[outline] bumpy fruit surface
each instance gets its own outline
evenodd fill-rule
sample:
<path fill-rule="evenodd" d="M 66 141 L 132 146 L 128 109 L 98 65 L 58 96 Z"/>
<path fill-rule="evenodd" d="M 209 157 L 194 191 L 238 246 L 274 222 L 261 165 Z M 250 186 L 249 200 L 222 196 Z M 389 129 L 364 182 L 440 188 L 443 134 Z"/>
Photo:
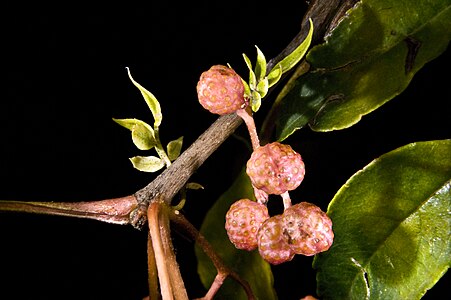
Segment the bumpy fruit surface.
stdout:
<path fill-rule="evenodd" d="M 262 258 L 271 264 L 276 265 L 292 260 L 295 254 L 288 243 L 288 239 L 284 232 L 283 223 L 283 219 L 282 215 L 276 215 L 266 220 L 259 229 L 257 238 L 258 240 L 258 250 Z"/>
<path fill-rule="evenodd" d="M 252 182 L 255 187 L 264 191 L 269 194 L 275 194 L 280 195 L 287 191 L 296 189 L 303 180 L 305 172 L 305 166 L 300 154 L 296 152 L 288 145 L 282 144 L 278 142 L 274 142 L 260 147 L 255 150 L 248 161 L 246 171 Z"/>
<path fill-rule="evenodd" d="M 266 205 L 247 199 L 240 199 L 231 205 L 226 215 L 226 222 L 225 227 L 229 238 L 236 248 L 250 251 L 257 248 L 257 233 L 262 223 L 270 217 Z"/>
<path fill-rule="evenodd" d="M 334 236 L 332 229 L 332 221 L 319 207 L 311 203 L 305 202 L 301 202 L 286 209 L 283 213 L 283 226 L 291 249 L 297 254 L 311 256 L 329 249 L 333 242 Z"/>
<path fill-rule="evenodd" d="M 226 66 L 220 65 L 214 65 L 208 70 L 202 73 L 197 84 L 197 88 L 198 98 L 201 105 L 212 113 L 222 115 L 232 113 L 241 108 L 245 108 L 248 104 L 244 96 L 244 85 L 240 76 L 232 69 Z"/>

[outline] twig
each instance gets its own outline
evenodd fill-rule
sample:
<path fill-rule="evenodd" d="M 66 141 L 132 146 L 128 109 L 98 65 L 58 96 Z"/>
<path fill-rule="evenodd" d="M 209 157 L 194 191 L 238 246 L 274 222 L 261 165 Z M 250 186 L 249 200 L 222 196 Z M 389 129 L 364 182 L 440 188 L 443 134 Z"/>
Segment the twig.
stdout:
<path fill-rule="evenodd" d="M 171 166 L 166 169 L 145 187 L 134 193 L 139 203 L 145 207 L 157 197 L 169 205 L 173 198 L 185 185 L 192 175 L 204 162 L 238 127 L 242 123 L 242 119 L 234 113 L 219 117 L 189 148 L 182 153 L 178 159 L 173 162 Z M 139 229 L 141 224 L 146 222 L 140 219 L 137 219 L 130 223 L 135 227 Z M 141 217 L 145 218 L 145 215 Z"/>
<path fill-rule="evenodd" d="M 164 202 L 158 201 L 153 201 L 148 208 L 148 222 L 152 251 L 154 254 L 160 284 L 160 288 L 163 300 L 169 300 L 173 299 L 178 300 L 188 300 L 188 297 L 176 258 L 175 254 L 172 247 L 171 234 L 168 214 L 170 214 L 172 210 L 168 208 Z M 155 284 L 154 282 L 150 282 L 149 288 L 154 288 Z"/>
<path fill-rule="evenodd" d="M 200 298 L 196 298 L 196 300 L 212 300 L 217 293 L 224 282 L 225 279 L 227 278 L 228 274 L 222 272 L 218 272 L 214 280 L 209 289 L 204 297 Z"/>
<path fill-rule="evenodd" d="M 153 249 L 152 240 L 149 230 L 148 236 L 147 249 L 148 275 L 149 295 L 149 299 L 156 300 L 158 300 L 160 296 L 159 292 L 158 281 L 158 275 L 156 261 L 155 257 L 155 253 Z"/>
<path fill-rule="evenodd" d="M 164 257 L 157 257 L 157 259 L 161 259 L 165 261 L 169 272 L 171 286 L 175 300 L 188 300 L 188 296 L 185 287 L 183 279 L 181 275 L 179 266 L 177 262 L 172 243 L 171 238 L 171 234 L 168 214 L 172 211 L 165 203 L 161 203 L 159 218 L 159 222 L 160 234 L 165 255 Z"/>
<path fill-rule="evenodd" d="M 0 201 L 0 211 L 8 211 L 32 213 L 73 217 L 93 219 L 104 222 L 123 225 L 130 223 L 130 214 L 138 208 L 138 203 L 134 195 L 129 196 L 95 201 L 81 202 L 36 202 L 14 201 Z"/>
<path fill-rule="evenodd" d="M 170 281 L 170 277 L 168 267 L 164 259 L 165 255 L 163 247 L 163 243 L 160 234 L 159 218 L 160 208 L 161 208 L 159 202 L 154 202 L 149 205 L 148 210 L 148 222 L 149 230 L 152 240 L 152 247 L 155 254 L 155 259 L 157 267 L 161 293 L 164 300 L 170 300 L 174 299 L 173 294 L 172 286 Z"/>
<path fill-rule="evenodd" d="M 212 299 L 206 297 L 213 297 L 214 295 L 219 289 L 224 279 L 229 276 L 233 279 L 237 281 L 244 289 L 249 300 L 256 299 L 247 281 L 243 280 L 239 275 L 224 264 L 222 260 L 218 255 L 211 245 L 199 231 L 179 212 L 172 211 L 169 215 L 170 220 L 177 224 L 186 231 L 186 232 L 202 249 L 206 255 L 210 258 L 218 273 L 213 284 L 205 297 L 200 299 Z"/>

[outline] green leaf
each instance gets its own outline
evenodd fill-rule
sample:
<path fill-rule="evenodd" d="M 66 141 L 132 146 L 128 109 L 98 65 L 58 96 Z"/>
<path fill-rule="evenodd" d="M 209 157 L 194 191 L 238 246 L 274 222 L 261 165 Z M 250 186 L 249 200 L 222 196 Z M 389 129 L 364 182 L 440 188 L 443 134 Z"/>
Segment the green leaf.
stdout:
<path fill-rule="evenodd" d="M 258 82 L 262 81 L 265 78 L 266 74 L 266 68 L 267 66 L 266 59 L 262 51 L 256 46 L 255 46 L 257 50 L 257 58 L 256 62 L 255 71 L 256 78 Z"/>
<path fill-rule="evenodd" d="M 165 166 L 165 162 L 161 159 L 157 157 L 153 156 L 146 156 L 148 157 L 140 156 L 137 156 L 130 158 L 130 160 L 135 168 L 141 171 L 146 172 L 155 172 L 159 170 Z"/>
<path fill-rule="evenodd" d="M 252 95 L 251 100 L 251 107 L 253 112 L 257 112 L 259 109 L 261 105 L 261 98 L 262 98 L 259 92 L 257 91 L 252 91 L 251 94 Z"/>
<path fill-rule="evenodd" d="M 138 119 L 133 118 L 123 119 L 112 118 L 114 122 L 115 122 L 124 127 L 132 131 L 136 124 L 144 124 L 150 127 L 151 128 L 148 124 Z"/>
<path fill-rule="evenodd" d="M 133 142 L 138 149 L 143 150 L 147 150 L 151 149 L 157 144 L 155 138 L 153 130 L 150 126 L 145 126 L 141 124 L 136 124 L 133 129 L 132 132 L 132 138 Z"/>
<path fill-rule="evenodd" d="M 200 189 L 204 189 L 204 188 L 201 184 L 194 182 L 190 182 L 185 185 L 186 190 L 187 189 L 197 190 Z"/>
<path fill-rule="evenodd" d="M 247 82 L 243 79 L 242 80 L 244 87 L 244 91 L 245 97 L 250 98 L 251 96 L 251 91 L 249 86 Z"/>
<path fill-rule="evenodd" d="M 269 87 L 268 83 L 268 79 L 266 78 L 265 78 L 262 80 L 257 84 L 256 91 L 260 94 L 261 98 L 264 98 L 266 95 L 268 91 Z"/>
<path fill-rule="evenodd" d="M 249 86 L 251 90 L 255 90 L 257 83 L 257 79 L 255 74 L 253 70 L 252 69 L 252 65 L 250 60 L 247 56 L 247 55 L 243 53 L 244 54 L 242 54 L 246 64 L 249 70 Z"/>
<path fill-rule="evenodd" d="M 162 121 L 162 114 L 160 105 L 158 101 L 154 95 L 143 87 L 138 83 L 135 81 L 131 75 L 129 68 L 127 66 L 126 70 L 127 68 L 128 75 L 133 84 L 139 89 L 143 96 L 147 104 L 153 115 L 154 121 L 154 125 L 155 127 L 159 127 Z"/>
<path fill-rule="evenodd" d="M 138 149 L 143 150 L 148 150 L 153 148 L 156 144 L 156 140 L 154 135 L 154 131 L 152 127 L 146 123 L 138 119 L 117 119 L 113 118 L 113 121 L 126 128 L 130 130 L 132 134 L 132 138 L 133 142 L 137 147 Z"/>
<path fill-rule="evenodd" d="M 381 156 L 351 177 L 341 188 L 329 205 L 327 213 L 332 220 L 335 239 L 331 249 L 314 257 L 313 267 L 317 269 L 318 296 L 322 299 L 420 299 L 447 271 L 451 262 L 451 245 L 450 241 L 451 223 L 451 140 L 436 140 L 438 141 L 419 142 L 406 145 Z"/>
<path fill-rule="evenodd" d="M 297 83 L 281 102 L 279 117 L 276 128 L 277 140 L 283 140 L 295 131 L 308 124 L 314 131 L 327 131 L 343 129 L 351 126 L 359 121 L 361 117 L 373 111 L 402 92 L 408 85 L 416 72 L 428 62 L 440 55 L 448 46 L 451 36 L 451 8 L 449 0 L 412 0 L 408 1 L 390 0 L 369 0 L 361 2 L 349 12 L 327 38 L 325 43 L 312 48 L 305 59 L 311 64 L 309 73 L 297 79 Z"/>
<path fill-rule="evenodd" d="M 313 33 L 313 23 L 311 19 L 309 19 L 309 31 L 304 41 L 291 53 L 281 61 L 280 60 L 280 64 L 282 68 L 282 72 L 285 73 L 295 66 L 304 56 L 306 53 L 310 45 L 312 39 Z"/>
<path fill-rule="evenodd" d="M 271 70 L 267 77 L 268 81 L 268 88 L 272 87 L 275 84 L 279 81 L 282 75 L 282 67 L 280 63 L 279 63 Z"/>
<path fill-rule="evenodd" d="M 167 154 L 170 161 L 173 161 L 178 158 L 181 152 L 181 150 L 183 142 L 183 136 L 177 139 L 172 141 L 168 143 L 167 148 Z"/>
<path fill-rule="evenodd" d="M 229 189 L 216 201 L 207 214 L 201 227 L 201 232 L 212 245 L 215 250 L 228 266 L 232 268 L 239 273 L 242 278 L 248 281 L 257 299 L 263 299 L 267 300 L 278 299 L 273 286 L 273 278 L 270 265 L 262 259 L 256 250 L 250 252 L 236 249 L 229 240 L 225 228 L 225 216 L 231 204 L 236 201 L 242 198 L 254 199 L 252 186 L 247 175 L 243 170 Z M 209 258 L 196 246 L 195 250 L 198 261 L 198 271 L 201 281 L 207 289 L 210 286 L 217 273 Z M 241 286 L 229 278 L 220 289 L 215 299 L 232 299 L 236 300 L 247 299 L 246 295 Z"/>

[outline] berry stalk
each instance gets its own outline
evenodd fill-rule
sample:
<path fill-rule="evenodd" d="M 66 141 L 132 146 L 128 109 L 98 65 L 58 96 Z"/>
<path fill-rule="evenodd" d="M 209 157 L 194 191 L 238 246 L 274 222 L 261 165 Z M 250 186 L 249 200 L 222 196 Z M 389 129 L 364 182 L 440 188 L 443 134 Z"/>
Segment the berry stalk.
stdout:
<path fill-rule="evenodd" d="M 255 123 L 250 107 L 248 106 L 247 108 L 241 109 L 236 110 L 236 114 L 242 118 L 246 125 L 249 133 L 252 145 L 253 150 L 255 150 L 260 147 L 260 142 L 256 128 Z"/>
<path fill-rule="evenodd" d="M 237 115 L 242 118 L 248 130 L 251 141 L 252 147 L 254 151 L 260 147 L 260 142 L 257 131 L 251 108 L 249 106 L 242 109 L 238 109 L 236 112 Z M 254 193 L 255 197 L 258 203 L 266 204 L 268 200 L 268 194 L 264 191 L 259 189 L 253 185 Z"/>
<path fill-rule="evenodd" d="M 292 204 L 290 196 L 288 191 L 287 191 L 283 193 L 282 192 L 281 196 L 283 200 L 284 210 L 288 209 Z"/>

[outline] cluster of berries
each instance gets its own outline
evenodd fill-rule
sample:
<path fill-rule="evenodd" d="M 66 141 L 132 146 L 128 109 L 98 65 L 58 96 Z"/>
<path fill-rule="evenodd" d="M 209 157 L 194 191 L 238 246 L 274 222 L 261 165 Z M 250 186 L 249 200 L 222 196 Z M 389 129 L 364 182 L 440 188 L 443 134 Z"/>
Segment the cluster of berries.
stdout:
<path fill-rule="evenodd" d="M 258 202 L 247 199 L 241 199 L 233 203 L 226 215 L 226 228 L 230 241 L 239 249 L 251 251 L 257 248 L 263 259 L 270 263 L 275 265 L 289 261 L 297 254 L 309 256 L 325 251 L 332 245 L 333 239 L 332 223 L 330 219 L 320 208 L 313 204 L 306 202 L 302 202 L 291 206 L 285 209 L 283 213 L 270 217 L 266 205 Z"/>
<path fill-rule="evenodd" d="M 334 236 L 332 229 L 332 222 L 325 212 L 312 203 L 304 202 L 292 205 L 288 192 L 297 188 L 304 179 L 305 167 L 301 155 L 293 150 L 291 146 L 276 142 L 270 143 L 263 146 L 253 141 L 253 152 L 246 166 L 246 170 L 255 191 L 256 201 L 248 199 L 241 199 L 232 204 L 226 215 L 225 229 L 231 242 L 239 249 L 250 251 L 258 248 L 259 253 L 265 260 L 274 265 L 289 261 L 297 254 L 309 256 L 328 250 L 332 244 Z M 201 75 L 197 88 L 199 101 L 203 107 L 213 113 L 222 115 L 236 112 L 245 121 L 251 136 L 257 136 L 251 113 L 248 107 L 250 102 L 246 99 L 244 85 L 240 76 L 231 68 L 220 65 L 215 65 Z M 270 216 L 266 205 L 269 194 L 282 196 L 284 206 L 284 210 L 282 214 Z"/>

